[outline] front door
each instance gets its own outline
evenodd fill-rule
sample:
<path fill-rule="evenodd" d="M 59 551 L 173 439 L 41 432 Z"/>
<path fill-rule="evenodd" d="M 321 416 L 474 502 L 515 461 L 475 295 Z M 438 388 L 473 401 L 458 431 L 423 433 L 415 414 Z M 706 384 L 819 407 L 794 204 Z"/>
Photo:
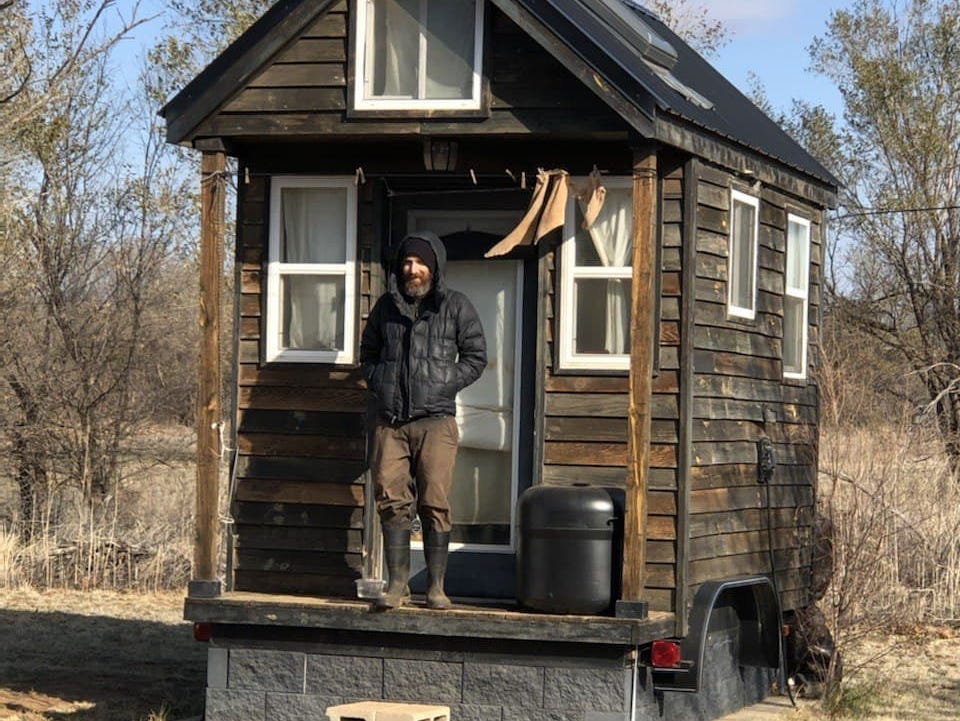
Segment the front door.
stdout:
<path fill-rule="evenodd" d="M 451 502 L 454 523 L 446 584 L 448 593 L 455 596 L 507 598 L 515 595 L 515 512 L 518 493 L 530 484 L 529 457 L 521 452 L 522 377 L 524 261 L 481 258 L 488 245 L 508 233 L 519 220 L 518 211 L 413 209 L 407 213 L 407 230 L 431 230 L 444 239 L 450 252 L 445 274 L 447 286 L 465 294 L 479 313 L 487 344 L 488 364 L 480 379 L 457 395 L 457 420 L 461 438 L 455 470 Z M 414 590 L 425 584 L 421 553 L 415 553 Z"/>

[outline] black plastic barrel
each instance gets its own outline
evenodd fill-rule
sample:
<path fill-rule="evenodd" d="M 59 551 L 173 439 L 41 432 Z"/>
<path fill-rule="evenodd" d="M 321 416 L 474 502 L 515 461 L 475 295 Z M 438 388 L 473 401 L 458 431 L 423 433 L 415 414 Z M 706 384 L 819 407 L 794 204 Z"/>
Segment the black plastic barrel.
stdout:
<path fill-rule="evenodd" d="M 537 486 L 528 489 L 520 497 L 518 508 L 519 536 L 517 585 L 519 603 L 528 608 L 546 612 L 587 614 L 602 612 L 610 606 L 613 568 L 613 542 L 616 517 L 614 503 L 606 489 L 586 486 Z"/>

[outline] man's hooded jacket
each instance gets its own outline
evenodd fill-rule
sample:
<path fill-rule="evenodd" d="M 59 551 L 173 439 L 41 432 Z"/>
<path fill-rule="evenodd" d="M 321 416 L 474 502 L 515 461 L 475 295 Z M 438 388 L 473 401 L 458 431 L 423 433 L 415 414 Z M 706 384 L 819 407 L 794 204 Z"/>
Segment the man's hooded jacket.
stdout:
<path fill-rule="evenodd" d="M 402 422 L 435 415 L 455 415 L 455 398 L 457 393 L 478 379 L 487 363 L 485 339 L 477 312 L 465 295 L 445 286 L 446 251 L 442 243 L 434 233 L 424 231 L 409 235 L 399 247 L 388 281 L 388 290 L 374 305 L 361 338 L 360 359 L 363 376 L 375 398 L 380 418 L 392 422 Z M 426 241 L 435 252 L 436 264 L 431 292 L 416 304 L 401 292 L 405 242 L 412 237 Z"/>

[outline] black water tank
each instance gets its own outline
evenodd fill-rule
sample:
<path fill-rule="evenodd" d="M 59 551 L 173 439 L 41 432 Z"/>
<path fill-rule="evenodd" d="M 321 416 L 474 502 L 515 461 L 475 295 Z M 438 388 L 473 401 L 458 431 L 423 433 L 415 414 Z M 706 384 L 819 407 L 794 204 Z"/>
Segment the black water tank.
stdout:
<path fill-rule="evenodd" d="M 535 486 L 525 491 L 519 499 L 519 545 L 517 557 L 518 600 L 521 605 L 536 610 L 561 613 L 599 613 L 610 607 L 613 566 L 613 541 L 616 516 L 613 500 L 606 489 L 586 486 Z"/>

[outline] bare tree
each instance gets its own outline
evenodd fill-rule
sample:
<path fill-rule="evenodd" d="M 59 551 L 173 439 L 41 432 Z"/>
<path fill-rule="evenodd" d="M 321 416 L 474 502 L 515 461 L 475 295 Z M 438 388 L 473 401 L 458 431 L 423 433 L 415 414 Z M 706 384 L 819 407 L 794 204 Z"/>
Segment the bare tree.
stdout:
<path fill-rule="evenodd" d="M 833 155 L 833 166 L 843 182 L 841 205 L 834 220 L 834 234 L 847 240 L 840 258 L 833 284 L 835 311 L 900 357 L 920 382 L 924 396 L 913 398 L 916 408 L 928 407 L 935 418 L 955 474 L 960 474 L 960 257 L 960 57 L 955 50 L 960 40 L 960 0 L 858 0 L 849 9 L 833 12 L 826 35 L 811 46 L 815 69 L 837 83 L 844 100 L 844 119 L 837 130 L 824 125 L 810 135 L 821 144 L 821 155 Z M 805 119 L 814 118 L 812 109 L 806 107 Z"/>
<path fill-rule="evenodd" d="M 645 6 L 661 18 L 663 22 L 700 52 L 707 56 L 714 56 L 729 40 L 729 32 L 722 22 L 711 17 L 708 9 L 694 0 L 644 0 L 635 4 Z"/>

